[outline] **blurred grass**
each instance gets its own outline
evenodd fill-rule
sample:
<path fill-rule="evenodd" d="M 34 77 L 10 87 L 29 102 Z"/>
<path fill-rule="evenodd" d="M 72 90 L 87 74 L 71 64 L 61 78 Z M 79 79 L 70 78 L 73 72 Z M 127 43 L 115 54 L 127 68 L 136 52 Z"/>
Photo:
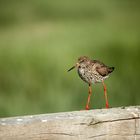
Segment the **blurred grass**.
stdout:
<path fill-rule="evenodd" d="M 80 110 L 84 108 L 87 97 L 87 90 L 88 86 L 80 79 L 75 70 L 67 74 L 67 69 L 71 67 L 76 61 L 78 56 L 86 55 L 93 59 L 98 59 L 111 66 L 115 66 L 115 70 L 111 76 L 106 82 L 108 90 L 109 101 L 112 107 L 118 106 L 135 105 L 140 104 L 139 84 L 140 74 L 139 75 L 140 67 L 139 63 L 140 57 L 140 43 L 139 39 L 140 33 L 139 1 L 128 1 L 112 1 L 108 0 L 100 2 L 98 1 L 83 1 L 85 0 L 72 1 L 65 0 L 55 1 L 57 0 L 49 1 L 42 0 L 38 2 L 34 0 L 26 1 L 13 1 L 6 0 L 4 1 L 0 1 L 0 117 L 9 116 L 31 114 L 53 112 L 76 110 Z M 101 108 L 105 106 L 102 85 L 98 84 L 93 86 L 93 94 L 91 101 L 91 108 Z"/>

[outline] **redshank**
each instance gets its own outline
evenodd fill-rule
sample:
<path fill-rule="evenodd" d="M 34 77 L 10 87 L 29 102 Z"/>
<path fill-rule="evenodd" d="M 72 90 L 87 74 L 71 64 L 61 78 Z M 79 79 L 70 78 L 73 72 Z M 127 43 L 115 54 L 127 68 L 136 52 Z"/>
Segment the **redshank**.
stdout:
<path fill-rule="evenodd" d="M 90 96 L 91 98 L 92 88 L 92 84 L 95 83 L 99 83 L 101 82 L 103 86 L 104 90 L 104 95 L 106 103 L 106 108 L 109 108 L 109 105 L 107 97 L 107 91 L 106 86 L 104 82 L 105 79 L 109 77 L 110 73 L 112 73 L 114 69 L 114 67 L 111 67 L 107 66 L 103 63 L 97 60 L 92 60 L 85 56 L 83 56 L 78 58 L 78 62 L 73 67 L 68 70 L 68 72 L 75 68 L 77 68 L 77 71 L 81 79 L 87 83 L 88 83 L 89 87 L 88 88 L 88 97 L 86 105 L 86 110 L 89 110 Z"/>

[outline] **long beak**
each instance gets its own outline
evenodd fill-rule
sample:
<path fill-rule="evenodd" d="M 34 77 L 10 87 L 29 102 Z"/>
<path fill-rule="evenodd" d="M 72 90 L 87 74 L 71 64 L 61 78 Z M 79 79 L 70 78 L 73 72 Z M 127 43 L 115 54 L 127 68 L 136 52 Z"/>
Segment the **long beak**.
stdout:
<path fill-rule="evenodd" d="M 77 66 L 74 66 L 67 71 L 68 72 L 75 68 Z"/>

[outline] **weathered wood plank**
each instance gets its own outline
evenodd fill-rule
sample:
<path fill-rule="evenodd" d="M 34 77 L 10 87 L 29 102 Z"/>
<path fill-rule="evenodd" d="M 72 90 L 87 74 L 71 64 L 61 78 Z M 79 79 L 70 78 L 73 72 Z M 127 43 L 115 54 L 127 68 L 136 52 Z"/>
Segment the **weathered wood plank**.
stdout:
<path fill-rule="evenodd" d="M 140 140 L 140 106 L 135 106 L 137 107 L 116 108 L 106 109 L 101 109 L 85 111 L 79 111 L 59 113 L 47 114 L 36 115 L 30 116 L 25 116 L 6 118 L 1 118 L 0 121 L 0 140 L 31 140 L 29 139 L 36 140 L 86 140 L 84 139 L 91 140 L 93 139 L 96 140 Z"/>

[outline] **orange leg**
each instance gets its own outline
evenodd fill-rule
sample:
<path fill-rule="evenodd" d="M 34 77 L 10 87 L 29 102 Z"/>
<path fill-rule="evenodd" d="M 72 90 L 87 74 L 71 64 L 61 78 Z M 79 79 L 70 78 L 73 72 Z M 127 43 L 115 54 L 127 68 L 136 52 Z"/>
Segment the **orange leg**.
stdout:
<path fill-rule="evenodd" d="M 86 110 L 89 110 L 90 96 L 91 98 L 92 89 L 91 84 L 89 84 L 88 91 L 88 98 L 86 106 Z"/>
<path fill-rule="evenodd" d="M 109 105 L 107 95 L 107 91 L 106 86 L 103 80 L 102 82 L 104 89 L 104 93 L 106 104 L 106 108 L 109 108 Z"/>

